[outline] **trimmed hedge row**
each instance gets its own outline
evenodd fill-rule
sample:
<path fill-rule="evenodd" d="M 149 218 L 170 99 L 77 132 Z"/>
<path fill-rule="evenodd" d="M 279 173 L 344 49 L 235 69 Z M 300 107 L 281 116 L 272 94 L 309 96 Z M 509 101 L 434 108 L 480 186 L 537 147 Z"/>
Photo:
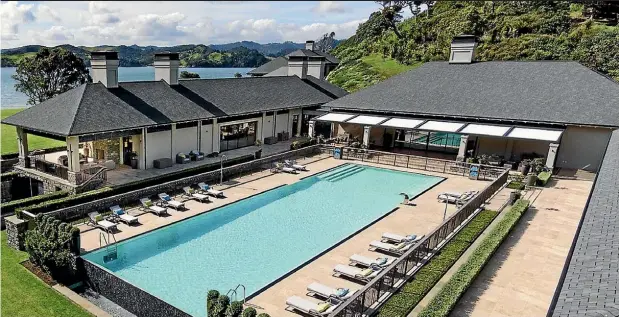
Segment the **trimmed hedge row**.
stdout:
<path fill-rule="evenodd" d="M 58 199 L 69 196 L 69 191 L 57 191 L 50 193 L 11 201 L 0 205 L 1 210 L 3 215 L 12 213 L 19 209 L 23 209 L 23 207 L 34 205 L 38 204 L 47 200 Z"/>
<path fill-rule="evenodd" d="M 16 213 L 19 218 L 23 217 L 22 216 L 21 212 L 25 210 L 31 213 L 36 214 L 44 213 L 50 211 L 75 205 L 94 200 L 99 199 L 101 195 L 111 192 L 113 190 L 109 187 L 104 187 L 98 189 L 74 195 L 43 201 L 37 204 L 33 204 L 23 207 L 17 208 Z"/>
<path fill-rule="evenodd" d="M 524 183 L 523 183 L 519 181 L 511 181 L 506 187 L 510 189 L 512 189 L 523 190 L 525 187 Z"/>
<path fill-rule="evenodd" d="M 552 176 L 551 172 L 540 172 L 537 177 L 537 181 L 538 185 L 545 186 L 551 177 Z"/>
<path fill-rule="evenodd" d="M 497 225 L 484 239 L 471 255 L 468 260 L 450 279 L 447 283 L 433 299 L 428 306 L 424 308 L 418 316 L 421 317 L 447 317 L 460 298 L 472 283 L 488 261 L 517 223 L 529 206 L 529 201 L 525 200 L 518 200 L 506 214 Z"/>
<path fill-rule="evenodd" d="M 18 176 L 19 174 L 18 172 L 12 171 L 10 172 L 8 172 L 0 174 L 0 180 L 3 181 L 9 181 Z"/>
<path fill-rule="evenodd" d="M 415 274 L 413 280 L 409 281 L 401 288 L 399 292 L 390 297 L 384 305 L 379 308 L 378 317 L 398 317 L 405 316 L 416 306 L 460 257 L 472 243 L 494 219 L 499 213 L 492 210 L 483 210 L 473 219 L 443 247 L 439 254 L 435 255 L 430 261 Z"/>

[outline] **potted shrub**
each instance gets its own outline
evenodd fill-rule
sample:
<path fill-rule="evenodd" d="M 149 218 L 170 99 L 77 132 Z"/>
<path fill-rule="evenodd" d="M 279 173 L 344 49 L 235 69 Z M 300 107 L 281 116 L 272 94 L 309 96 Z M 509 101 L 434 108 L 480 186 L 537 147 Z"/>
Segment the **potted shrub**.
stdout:
<path fill-rule="evenodd" d="M 523 175 L 527 175 L 530 169 L 531 161 L 532 160 L 527 159 L 523 159 L 520 163 L 518 169 L 519 172 Z"/>
<path fill-rule="evenodd" d="M 299 148 L 300 146 L 300 142 L 298 141 L 293 141 L 291 144 L 290 148 L 291 150 L 295 150 Z"/>
<path fill-rule="evenodd" d="M 255 146 L 259 148 L 255 151 L 255 159 L 259 159 L 261 158 L 262 150 L 262 141 L 257 139 L 255 142 Z"/>
<path fill-rule="evenodd" d="M 131 152 L 129 155 L 131 168 L 133 169 L 137 169 L 138 167 L 138 154 L 135 152 Z"/>

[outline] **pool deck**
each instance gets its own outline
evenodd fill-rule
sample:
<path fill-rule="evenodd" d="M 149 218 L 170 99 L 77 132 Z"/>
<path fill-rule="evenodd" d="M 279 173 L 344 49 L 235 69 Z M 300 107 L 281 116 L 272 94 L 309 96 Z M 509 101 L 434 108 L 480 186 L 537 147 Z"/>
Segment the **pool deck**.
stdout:
<path fill-rule="evenodd" d="M 348 264 L 348 258 L 355 253 L 376 258 L 384 254 L 368 251 L 368 244 L 373 240 L 379 240 L 383 232 L 391 232 L 401 234 L 427 234 L 442 222 L 445 205 L 436 200 L 437 194 L 447 191 L 451 192 L 473 190 L 480 190 L 490 183 L 485 181 L 474 181 L 464 177 L 368 163 L 355 162 L 353 163 L 412 172 L 416 172 L 428 175 L 446 177 L 446 180 L 425 192 L 415 200 L 416 206 L 399 205 L 398 209 L 366 228 L 281 280 L 251 299 L 248 303 L 257 307 L 258 313 L 265 312 L 273 316 L 299 316 L 286 310 L 285 300 L 290 296 L 297 295 L 316 302 L 320 301 L 305 296 L 307 284 L 318 282 L 334 287 L 361 288 L 362 284 L 331 276 L 333 268 L 338 264 Z M 169 210 L 170 216 L 160 217 L 150 214 L 144 214 L 135 208 L 127 210 L 131 214 L 138 216 L 141 224 L 137 226 L 118 225 L 119 232 L 115 233 L 116 241 L 121 241 L 152 230 L 263 192 L 285 184 L 291 184 L 303 178 L 346 163 L 354 162 L 323 157 L 311 157 L 298 163 L 307 164 L 310 171 L 295 175 L 287 174 L 273 174 L 268 171 L 259 172 L 251 175 L 236 179 L 231 183 L 215 187 L 226 191 L 226 199 L 214 199 L 212 203 L 204 204 L 194 201 L 186 201 L 187 210 L 181 211 Z M 99 248 L 99 236 L 102 231 L 83 224 L 79 226 L 82 231 L 81 244 L 83 251 L 90 251 Z M 447 214 L 452 214 L 456 209 L 454 205 L 448 205 Z M 492 201 L 490 209 L 495 205 Z"/>

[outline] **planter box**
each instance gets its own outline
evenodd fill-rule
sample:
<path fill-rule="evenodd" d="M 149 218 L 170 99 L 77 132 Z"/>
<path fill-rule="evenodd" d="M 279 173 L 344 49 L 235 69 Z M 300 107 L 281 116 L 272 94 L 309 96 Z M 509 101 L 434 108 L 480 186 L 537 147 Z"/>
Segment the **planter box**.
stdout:
<path fill-rule="evenodd" d="M 264 144 L 274 144 L 278 142 L 276 141 L 278 141 L 276 137 L 268 137 L 264 139 Z"/>
<path fill-rule="evenodd" d="M 153 161 L 153 167 L 156 168 L 160 169 L 170 167 L 174 164 L 170 158 L 161 158 Z"/>

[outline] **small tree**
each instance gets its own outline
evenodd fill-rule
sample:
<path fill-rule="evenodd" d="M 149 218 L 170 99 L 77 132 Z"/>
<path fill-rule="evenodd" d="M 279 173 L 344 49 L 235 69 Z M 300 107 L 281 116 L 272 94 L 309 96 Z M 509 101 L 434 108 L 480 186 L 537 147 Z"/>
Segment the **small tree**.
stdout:
<path fill-rule="evenodd" d="M 191 79 L 200 78 L 200 75 L 196 73 L 192 72 L 185 71 L 181 71 L 180 76 L 180 78 L 185 79 Z"/>
<path fill-rule="evenodd" d="M 32 105 L 37 104 L 92 80 L 83 60 L 71 52 L 61 48 L 42 48 L 36 55 L 24 58 L 18 65 L 16 73 L 11 77 L 16 80 L 15 89 L 29 96 L 28 103 Z"/>
<path fill-rule="evenodd" d="M 243 311 L 242 316 L 243 317 L 256 317 L 257 313 L 257 311 L 252 307 L 248 307 Z"/>
<path fill-rule="evenodd" d="M 75 228 L 70 225 L 52 217 L 39 214 L 35 219 L 35 228 L 26 232 L 25 243 L 26 249 L 30 256 L 30 261 L 44 270 L 54 278 L 67 276 L 74 268 L 75 263 L 71 245 L 75 235 L 79 233 L 79 229 Z"/>
<path fill-rule="evenodd" d="M 243 310 L 243 304 L 239 301 L 233 301 L 227 308 L 225 313 L 225 317 L 240 317 L 241 314 Z"/>
<path fill-rule="evenodd" d="M 235 78 L 239 78 L 243 77 L 241 73 L 240 72 L 236 72 L 234 75 Z"/>
<path fill-rule="evenodd" d="M 227 309 L 230 303 L 230 300 L 228 296 L 224 295 L 220 295 L 217 300 L 217 303 L 213 306 L 212 313 L 208 313 L 210 317 L 224 317 Z"/>
<path fill-rule="evenodd" d="M 207 312 L 211 312 L 214 306 L 217 302 L 218 298 L 219 298 L 220 294 L 217 290 L 211 290 L 208 292 L 207 299 Z"/>
<path fill-rule="evenodd" d="M 259 317 L 270 317 L 270 315 L 266 313 L 262 313 L 257 316 Z"/>

